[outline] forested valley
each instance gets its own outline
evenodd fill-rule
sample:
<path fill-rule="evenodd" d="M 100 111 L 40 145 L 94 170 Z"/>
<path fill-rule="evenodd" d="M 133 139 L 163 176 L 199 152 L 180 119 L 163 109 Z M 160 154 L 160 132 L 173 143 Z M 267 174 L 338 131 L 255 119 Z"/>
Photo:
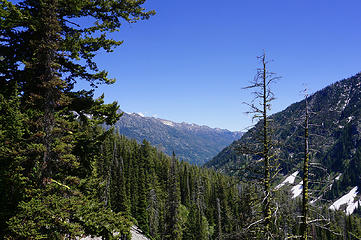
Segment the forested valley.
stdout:
<path fill-rule="evenodd" d="M 86 239 L 93 238 L 131 240 L 130 227 L 136 226 L 150 239 L 161 240 L 302 239 L 361 239 L 360 207 L 352 215 L 340 210 L 334 211 L 321 201 L 311 205 L 306 190 L 302 198 L 290 199 L 288 188 L 276 187 L 282 177 L 276 177 L 280 170 L 275 154 L 281 150 L 273 147 L 271 139 L 272 133 L 268 110 L 272 99 L 268 84 L 269 77 L 264 54 L 261 58 L 263 65 L 257 75 L 259 82 L 252 86 L 257 88 L 263 101 L 259 108 L 251 104 L 262 127 L 260 142 L 247 143 L 237 153 L 249 162 L 230 166 L 239 174 L 227 175 L 223 170 L 194 166 L 178 159 L 176 155 L 168 156 L 145 141 L 140 143 L 122 136 L 112 127 L 122 116 L 117 102 L 105 103 L 104 96 L 94 97 L 94 90 L 100 85 L 111 85 L 116 80 L 109 77 L 107 71 L 100 69 L 94 59 L 98 52 L 109 53 L 124 42 L 112 39 L 112 33 L 117 32 L 124 23 L 133 23 L 151 18 L 156 11 L 144 9 L 145 0 L 99 0 L 95 1 L 57 0 L 32 0 L 16 1 L 0 0 L 0 125 L 0 238 L 9 240 L 22 239 Z M 308 160 L 312 155 L 307 147 L 308 134 L 305 130 L 304 139 L 296 142 L 304 152 L 305 167 L 301 164 L 288 168 L 303 171 L 304 189 L 308 189 Z M 78 82 L 86 82 L 91 89 L 75 90 Z M 249 172 L 247 163 L 255 163 Z M 344 149 L 348 147 L 341 144 L 339 148 Z M 321 173 L 316 180 L 322 179 Z"/>

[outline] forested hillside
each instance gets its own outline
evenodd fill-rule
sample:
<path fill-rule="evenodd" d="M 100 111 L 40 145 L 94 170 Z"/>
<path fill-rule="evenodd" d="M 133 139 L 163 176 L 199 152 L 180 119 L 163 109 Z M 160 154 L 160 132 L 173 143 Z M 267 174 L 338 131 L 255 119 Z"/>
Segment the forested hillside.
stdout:
<path fill-rule="evenodd" d="M 330 191 L 324 196 L 329 200 L 333 201 L 347 192 L 357 185 L 360 190 L 361 138 L 361 73 L 349 78 L 335 83 L 315 93 L 307 98 L 310 115 L 309 119 L 310 147 L 312 151 L 311 157 L 314 164 L 318 164 L 327 170 L 327 174 L 332 180 L 338 176 L 338 181 L 335 181 Z M 303 101 L 293 104 L 284 110 L 271 116 L 272 124 L 273 137 L 276 143 L 277 155 L 280 165 L 280 170 L 283 176 L 288 175 L 300 169 L 302 165 L 304 148 L 302 141 L 304 133 L 304 123 L 305 99 Z M 212 167 L 227 173 L 234 174 L 240 166 L 242 166 L 248 161 L 245 155 L 239 154 L 241 144 L 255 141 L 255 134 L 262 126 L 259 122 L 255 127 L 249 130 L 240 140 L 235 142 L 221 151 L 216 157 L 206 164 L 207 167 Z M 316 198 L 320 196 L 313 196 Z"/>
<path fill-rule="evenodd" d="M 177 123 L 162 119 L 151 117 L 145 117 L 135 113 L 130 114 L 124 113 L 123 115 L 115 125 L 116 129 L 119 133 L 128 137 L 136 139 L 140 143 L 145 139 L 162 151 L 171 156 L 174 151 L 178 158 L 196 165 L 200 166 L 211 159 L 225 147 L 242 136 L 242 132 L 233 132 L 223 129 L 216 129 L 205 126 L 200 126 L 195 124 L 181 123 Z"/>
<path fill-rule="evenodd" d="M 185 240 L 228 239 L 262 239 L 262 235 L 256 235 L 247 228 L 256 221 L 258 214 L 254 204 L 254 198 L 258 195 L 252 184 L 241 184 L 238 179 L 220 174 L 212 170 L 197 167 L 185 162 L 179 162 L 175 156 L 170 157 L 151 146 L 146 140 L 141 144 L 117 134 L 110 134 L 100 146 L 96 166 L 97 175 L 103 180 L 97 191 L 100 197 L 116 212 L 120 212 L 129 217 L 147 234 L 155 239 L 181 239 Z M 341 212 L 315 208 L 311 216 L 317 216 L 321 213 L 329 217 L 329 225 L 327 229 L 323 229 L 315 223 L 312 235 L 315 239 L 342 239 L 342 235 L 349 231 L 358 236 L 361 232 L 361 223 L 358 216 L 346 216 Z M 278 202 L 280 206 L 277 219 L 278 237 L 282 239 L 288 236 L 297 236 L 300 230 L 298 217 L 301 205 L 301 201 L 289 201 L 286 188 L 278 193 Z"/>

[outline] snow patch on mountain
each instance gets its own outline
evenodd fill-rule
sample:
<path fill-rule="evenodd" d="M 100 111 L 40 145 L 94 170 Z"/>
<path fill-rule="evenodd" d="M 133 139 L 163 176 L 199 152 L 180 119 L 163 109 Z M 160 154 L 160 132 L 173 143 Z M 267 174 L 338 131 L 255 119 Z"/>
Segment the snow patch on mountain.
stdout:
<path fill-rule="evenodd" d="M 292 198 L 295 198 L 301 194 L 303 189 L 303 181 L 301 181 L 301 182 L 296 185 L 297 186 L 292 187 L 291 191 L 293 195 Z"/>
<path fill-rule="evenodd" d="M 285 180 L 275 187 L 275 190 L 277 190 L 284 186 L 284 185 L 289 184 L 291 185 L 294 184 L 296 178 L 299 173 L 299 171 L 296 171 L 286 178 Z M 296 198 L 298 196 L 302 193 L 303 185 L 303 180 L 296 185 L 291 188 L 292 196 L 293 194 L 292 198 Z"/>
<path fill-rule="evenodd" d="M 353 117 L 355 116 L 349 116 L 347 119 L 347 123 L 348 123 L 355 118 Z"/>
<path fill-rule="evenodd" d="M 346 215 L 351 215 L 354 211 L 361 203 L 361 201 L 355 201 L 355 199 L 358 193 L 358 188 L 357 186 L 353 188 L 349 192 L 334 202 L 329 208 L 331 210 L 339 210 L 342 205 L 346 205 L 346 207 L 345 211 Z"/>
<path fill-rule="evenodd" d="M 276 190 L 280 189 L 282 187 L 286 184 L 293 184 L 297 175 L 298 175 L 299 171 L 297 171 L 293 173 L 285 179 L 285 180 L 275 187 Z"/>
<path fill-rule="evenodd" d="M 339 180 L 342 175 L 342 173 L 340 173 L 335 179 L 335 180 Z"/>
<path fill-rule="evenodd" d="M 166 125 L 171 126 L 173 127 L 174 125 L 174 123 L 170 121 L 162 120 L 161 121 L 162 123 Z"/>

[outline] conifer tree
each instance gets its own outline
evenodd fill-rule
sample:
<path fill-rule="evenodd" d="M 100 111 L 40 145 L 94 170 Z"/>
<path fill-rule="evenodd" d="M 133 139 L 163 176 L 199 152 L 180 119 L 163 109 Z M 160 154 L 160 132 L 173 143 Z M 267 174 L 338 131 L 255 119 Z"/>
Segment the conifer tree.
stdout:
<path fill-rule="evenodd" d="M 180 195 L 177 169 L 176 168 L 176 159 L 173 151 L 173 157 L 172 155 L 169 172 L 168 194 L 167 205 L 166 224 L 166 228 L 165 239 L 171 240 L 177 240 L 181 238 L 181 235 L 179 223 L 179 211 L 180 201 L 179 199 Z"/>
<path fill-rule="evenodd" d="M 217 207 L 217 227 L 218 233 L 217 240 L 221 240 L 223 239 L 222 230 L 221 211 L 220 202 L 219 198 L 216 199 Z"/>
<path fill-rule="evenodd" d="M 1 160 L 0 169 L 0 189 L 1 193 L 0 200 L 0 238 L 4 238 L 4 231 L 6 228 L 6 223 L 13 214 L 17 206 L 17 203 L 24 199 L 25 192 L 24 191 L 24 186 L 28 183 L 28 179 L 24 174 L 22 165 L 26 162 L 26 157 L 24 154 L 26 147 L 23 143 L 24 127 L 24 116 L 20 110 L 20 99 L 15 86 L 13 93 L 9 96 L 4 96 L 4 94 L 0 93 L 0 162 Z"/>
<path fill-rule="evenodd" d="M 110 238 L 113 231 L 126 231 L 126 227 L 109 229 L 105 226 L 113 226 L 110 221 L 118 221 L 118 227 L 127 226 L 126 221 L 115 214 L 105 215 L 109 213 L 99 201 L 90 191 L 81 192 L 87 184 L 101 184 L 92 175 L 96 155 L 91 155 L 100 145 L 86 146 L 86 142 L 106 137 L 109 133 L 104 133 L 94 130 L 102 123 L 112 124 L 121 116 L 117 112 L 118 107 L 116 103 L 104 104 L 103 97 L 93 100 L 93 91 L 74 91 L 74 86 L 78 81 L 85 80 L 93 87 L 99 84 L 110 84 L 115 81 L 107 77 L 107 72 L 99 69 L 93 59 L 99 50 L 110 52 L 123 42 L 111 39 L 108 33 L 119 30 L 122 22 L 133 22 L 150 17 L 154 12 L 148 12 L 141 6 L 145 1 L 119 0 L 95 1 L 44 0 L 37 1 L 27 0 L 14 2 L 4 0 L 0 1 L 0 49 L 2 54 L 0 83 L 7 98 L 17 82 L 19 87 L 20 109 L 26 124 L 24 124 L 23 145 L 29 145 L 26 149 L 27 161 L 21 162 L 19 168 L 23 168 L 22 172 L 29 181 L 21 192 L 27 192 L 18 208 L 23 210 L 8 221 L 8 231 L 18 238 L 60 238 L 68 234 L 72 236 L 87 233 Z M 85 219 L 86 208 L 96 207 L 93 211 L 99 214 L 98 220 L 94 219 L 92 226 L 80 219 Z M 19 219 L 26 219 L 22 226 L 29 231 L 19 231 Z M 36 231 L 30 229 L 37 217 L 42 218 L 37 223 Z M 53 213 L 41 215 L 41 210 L 47 208 Z M 87 18 L 89 24 L 84 25 L 78 24 Z M 16 141 L 11 141 L 12 148 L 16 146 Z M 62 225 L 64 221 L 69 221 L 68 226 Z"/>
<path fill-rule="evenodd" d="M 138 196 L 136 210 L 136 218 L 138 222 L 139 226 L 144 232 L 149 233 L 149 218 L 147 210 L 148 206 L 148 192 L 149 188 L 148 175 L 148 163 L 150 156 L 150 151 L 151 151 L 149 143 L 145 139 L 141 145 L 140 152 L 139 163 L 137 167 L 139 168 L 138 176 L 136 180 L 138 184 Z"/>

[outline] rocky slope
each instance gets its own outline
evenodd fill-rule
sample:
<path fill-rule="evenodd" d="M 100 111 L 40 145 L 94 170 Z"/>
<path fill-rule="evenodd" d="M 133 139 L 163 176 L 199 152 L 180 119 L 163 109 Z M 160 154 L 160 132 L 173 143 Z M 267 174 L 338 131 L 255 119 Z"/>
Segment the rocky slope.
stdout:
<path fill-rule="evenodd" d="M 330 199 L 335 199 L 355 188 L 355 186 L 361 187 L 361 72 L 353 77 L 339 81 L 319 91 L 308 97 L 309 107 L 312 113 L 310 119 L 311 124 L 310 129 L 310 143 L 313 150 L 312 161 L 326 167 L 330 176 L 341 178 L 332 185 L 332 187 L 326 197 Z M 300 169 L 302 161 L 303 142 L 302 138 L 304 132 L 303 121 L 305 105 L 305 100 L 290 105 L 285 110 L 270 116 L 273 120 L 272 127 L 274 131 L 273 139 L 277 142 L 275 149 L 281 165 L 281 175 L 280 180 Z M 231 169 L 235 169 L 248 161 L 247 156 L 237 153 L 237 149 L 243 144 L 254 141 L 255 137 L 260 130 L 261 125 L 256 123 L 256 126 L 243 135 L 241 139 L 224 148 L 219 154 L 206 164 L 207 167 L 215 168 L 230 174 L 235 172 Z"/>
<path fill-rule="evenodd" d="M 242 132 L 232 132 L 227 130 L 196 125 L 197 124 L 177 123 L 162 119 L 150 117 L 145 117 L 135 113 L 125 113 L 115 125 L 115 127 L 119 133 L 128 137 L 136 139 L 139 143 L 145 139 L 162 151 L 163 151 L 169 155 L 174 151 L 178 158 L 197 165 L 201 165 L 208 161 L 225 147 L 242 136 Z"/>

